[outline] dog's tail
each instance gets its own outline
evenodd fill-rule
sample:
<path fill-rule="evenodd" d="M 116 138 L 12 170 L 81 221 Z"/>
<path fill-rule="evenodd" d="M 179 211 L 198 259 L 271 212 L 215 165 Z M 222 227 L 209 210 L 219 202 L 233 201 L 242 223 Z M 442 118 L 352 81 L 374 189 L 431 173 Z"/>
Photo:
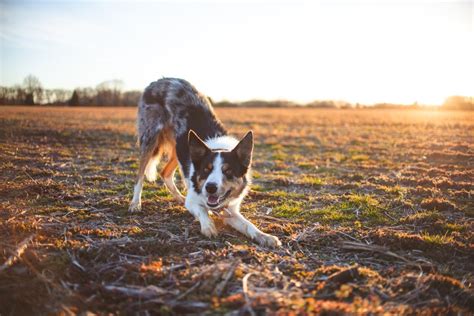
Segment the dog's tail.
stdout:
<path fill-rule="evenodd" d="M 157 167 L 159 163 L 160 159 L 160 157 L 158 154 L 150 159 L 145 169 L 145 175 L 147 180 L 151 182 L 152 182 L 156 181 L 157 177 Z"/>

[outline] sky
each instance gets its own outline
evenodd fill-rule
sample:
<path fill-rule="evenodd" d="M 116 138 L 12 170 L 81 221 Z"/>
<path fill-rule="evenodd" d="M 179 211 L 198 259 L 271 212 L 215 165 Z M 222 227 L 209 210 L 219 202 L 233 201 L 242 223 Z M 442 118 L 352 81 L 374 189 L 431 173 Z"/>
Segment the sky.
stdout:
<path fill-rule="evenodd" d="M 124 82 L 124 88 L 142 90 L 151 82 L 164 76 L 184 78 L 215 100 L 242 101 L 252 99 L 281 99 L 303 102 L 332 99 L 365 104 L 384 102 L 411 104 L 439 104 L 450 95 L 474 96 L 474 34 L 473 30 L 474 8 L 473 1 L 380 0 L 364 1 L 278 1 L 180 1 L 10 1 L 0 0 L 0 85 L 20 84 L 29 73 L 37 76 L 46 88 L 94 87 L 105 80 L 119 79 Z"/>

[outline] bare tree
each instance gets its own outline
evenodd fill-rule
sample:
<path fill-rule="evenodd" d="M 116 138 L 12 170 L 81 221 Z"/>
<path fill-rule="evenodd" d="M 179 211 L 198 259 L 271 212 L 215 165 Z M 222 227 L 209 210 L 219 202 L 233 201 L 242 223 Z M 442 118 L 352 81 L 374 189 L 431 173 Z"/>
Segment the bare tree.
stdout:
<path fill-rule="evenodd" d="M 115 79 L 100 83 L 96 88 L 97 92 L 96 98 L 96 102 L 98 106 L 116 106 L 120 105 L 121 97 L 123 86 L 123 81 Z"/>
<path fill-rule="evenodd" d="M 54 103 L 59 104 L 63 104 L 61 105 L 67 104 L 67 102 L 71 96 L 72 92 L 68 90 L 62 89 L 54 89 L 54 96 L 55 100 Z"/>
<path fill-rule="evenodd" d="M 141 95 L 141 91 L 129 91 L 122 93 L 122 100 L 121 105 L 128 106 L 136 106 L 138 103 L 139 99 Z"/>
<path fill-rule="evenodd" d="M 20 85 L 16 85 L 13 87 L 13 91 L 14 97 L 16 101 L 15 103 L 18 104 L 24 104 L 26 99 L 26 93 L 25 89 L 21 86 Z"/>
<path fill-rule="evenodd" d="M 82 106 L 86 106 L 97 105 L 96 102 L 96 93 L 95 89 L 88 87 L 86 88 L 79 88 L 75 90 L 77 91 L 79 98 L 79 105 Z"/>
<path fill-rule="evenodd" d="M 28 75 L 24 80 L 23 82 L 23 86 L 25 90 L 26 95 L 25 96 L 25 104 L 32 105 L 36 103 L 40 103 L 42 98 L 43 89 L 41 84 L 38 78 L 32 75 Z"/>
<path fill-rule="evenodd" d="M 8 104 L 12 104 L 10 103 L 9 94 L 9 90 L 12 88 L 0 86 L 0 104 L 4 105 Z"/>
<path fill-rule="evenodd" d="M 53 104 L 55 101 L 55 97 L 54 90 L 48 89 L 44 89 L 43 91 L 43 95 L 42 100 L 44 104 Z"/>

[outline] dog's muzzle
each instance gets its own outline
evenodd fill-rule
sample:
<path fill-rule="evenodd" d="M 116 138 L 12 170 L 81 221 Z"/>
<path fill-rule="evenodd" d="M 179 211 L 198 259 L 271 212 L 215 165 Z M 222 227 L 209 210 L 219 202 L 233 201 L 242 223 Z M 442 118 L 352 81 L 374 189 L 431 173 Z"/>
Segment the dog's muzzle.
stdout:
<path fill-rule="evenodd" d="M 207 201 L 207 206 L 209 206 L 211 208 L 216 208 L 224 202 L 229 196 L 231 192 L 231 190 L 228 190 L 225 194 L 221 196 L 213 195 L 213 194 L 208 196 Z"/>

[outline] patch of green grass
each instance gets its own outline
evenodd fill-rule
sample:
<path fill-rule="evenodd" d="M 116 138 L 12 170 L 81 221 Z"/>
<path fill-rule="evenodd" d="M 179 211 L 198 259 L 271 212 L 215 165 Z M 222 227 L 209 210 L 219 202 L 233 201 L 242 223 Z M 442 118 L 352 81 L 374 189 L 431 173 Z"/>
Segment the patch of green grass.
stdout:
<path fill-rule="evenodd" d="M 454 232 L 463 232 L 467 230 L 468 226 L 464 224 L 455 223 L 451 223 L 447 221 L 446 217 L 442 214 L 438 212 L 434 211 L 423 211 L 412 215 L 402 218 L 400 222 L 402 223 L 409 224 L 416 226 L 422 227 L 425 232 L 429 232 L 431 233 L 435 232 L 440 233 L 450 234 Z"/>
<path fill-rule="evenodd" d="M 311 209 L 311 203 L 304 200 L 298 200 L 298 195 L 289 193 L 282 191 L 277 191 L 272 194 L 280 198 L 283 203 L 278 203 L 273 209 L 273 215 L 279 217 L 302 220 L 309 222 L 314 222 L 319 221 L 325 223 L 334 223 L 355 225 L 356 221 L 360 227 L 363 223 L 367 225 L 387 224 L 389 220 L 383 213 L 384 209 L 380 204 L 378 200 L 369 195 L 363 195 L 353 194 L 347 197 L 345 201 L 335 203 L 331 205 L 318 209 Z"/>
<path fill-rule="evenodd" d="M 297 163 L 297 166 L 301 169 L 309 171 L 307 170 L 313 170 L 317 169 L 317 167 L 314 163 L 304 162 L 299 162 L 301 163 Z"/>
<path fill-rule="evenodd" d="M 288 192 L 281 190 L 275 190 L 277 191 L 272 191 L 270 194 L 271 197 L 283 199 L 294 198 L 292 199 L 305 198 L 305 195 L 303 194 L 298 193 L 294 192 Z"/>
<path fill-rule="evenodd" d="M 341 223 L 350 222 L 356 220 L 356 216 L 354 212 L 352 212 L 348 209 L 341 208 L 338 203 L 337 205 L 332 205 L 321 209 L 313 210 L 310 213 L 312 219 L 326 223 L 333 222 L 337 222 Z"/>
<path fill-rule="evenodd" d="M 171 194 L 167 188 L 163 185 L 159 187 L 155 192 L 157 196 L 164 197 L 171 197 Z"/>
<path fill-rule="evenodd" d="M 132 177 L 136 175 L 136 172 L 132 170 L 126 169 L 115 169 L 114 172 L 115 175 L 122 176 L 128 176 Z"/>
<path fill-rule="evenodd" d="M 163 185 L 159 186 L 156 186 L 145 188 L 142 193 L 142 199 L 152 199 L 158 197 L 162 197 L 171 198 L 171 195 L 167 188 Z"/>
<path fill-rule="evenodd" d="M 454 238 L 451 236 L 446 235 L 448 234 L 443 235 L 435 234 L 437 235 L 426 234 L 422 234 L 421 236 L 424 241 L 431 244 L 436 245 L 442 245 L 449 244 L 454 242 Z"/>
<path fill-rule="evenodd" d="M 329 167 L 321 166 L 323 167 L 318 167 L 314 172 L 319 174 L 320 173 L 330 174 L 331 175 L 339 173 L 339 170 L 337 168 Z"/>
<path fill-rule="evenodd" d="M 325 184 L 325 182 L 322 178 L 310 176 L 303 176 L 301 180 L 301 184 L 306 185 L 308 185 L 314 187 L 319 188 Z"/>
<path fill-rule="evenodd" d="M 270 149 L 273 151 L 282 151 L 284 148 L 282 144 L 278 143 L 274 144 L 272 144 L 270 145 Z"/>
<path fill-rule="evenodd" d="M 432 198 L 426 198 L 421 201 L 420 206 L 425 209 L 427 210 L 436 211 L 441 211 L 448 212 L 457 210 L 457 206 L 452 202 L 445 198 L 439 198 L 436 197 Z"/>
<path fill-rule="evenodd" d="M 443 220 L 444 218 L 440 213 L 431 211 L 424 211 L 411 215 L 407 216 L 401 219 L 401 222 L 405 223 L 416 224 L 433 223 L 439 220 Z"/>
<path fill-rule="evenodd" d="M 387 223 L 388 221 L 385 215 L 381 213 L 385 210 L 380 203 L 375 197 L 368 195 L 351 194 L 346 202 L 348 207 L 360 211 L 360 217 L 367 220 L 373 224 L 378 224 Z"/>
<path fill-rule="evenodd" d="M 305 210 L 305 203 L 302 201 L 290 200 L 285 201 L 285 202 L 280 204 L 273 208 L 273 210 L 272 214 L 277 217 L 294 219 L 295 218 L 302 218 L 303 214 Z"/>
<path fill-rule="evenodd" d="M 388 222 L 388 220 L 383 213 L 384 210 L 377 199 L 369 195 L 365 195 L 351 194 L 346 200 L 320 209 L 313 210 L 310 212 L 310 216 L 313 221 L 321 221 L 326 223 L 335 222 L 345 224 L 358 222 L 362 221 L 366 224 L 371 225 L 383 224 Z"/>
<path fill-rule="evenodd" d="M 351 155 L 351 159 L 354 161 L 365 161 L 369 160 L 369 156 L 364 154 L 356 154 L 352 156 Z"/>
<path fill-rule="evenodd" d="M 360 140 L 354 139 L 350 141 L 351 146 L 352 145 L 358 146 L 365 145 L 363 144 L 365 143 Z"/>
<path fill-rule="evenodd" d="M 131 188 L 135 185 L 134 184 L 133 182 L 130 182 L 126 183 L 122 183 L 114 187 L 114 191 L 115 190 L 118 192 L 129 191 L 129 188 Z"/>
<path fill-rule="evenodd" d="M 251 186 L 251 190 L 257 192 L 266 192 L 272 189 L 268 188 L 267 188 L 261 185 L 257 184 L 254 184 Z"/>
<path fill-rule="evenodd" d="M 445 227 L 448 232 L 455 232 L 453 231 L 459 232 L 463 232 L 467 230 L 467 227 L 468 226 L 455 223 L 447 223 L 446 222 Z"/>
<path fill-rule="evenodd" d="M 354 206 L 366 209 L 372 209 L 377 208 L 380 204 L 378 200 L 372 196 L 369 195 L 351 194 L 348 198 L 349 203 Z"/>
<path fill-rule="evenodd" d="M 380 185 L 378 188 L 389 194 L 395 195 L 400 197 L 404 197 L 406 195 L 407 191 L 408 190 L 404 187 L 398 186 L 400 185 L 390 186 Z"/>
<path fill-rule="evenodd" d="M 103 188 L 99 190 L 98 190 L 101 195 L 112 196 L 112 195 L 116 195 L 118 192 L 119 191 L 115 188 Z"/>
<path fill-rule="evenodd" d="M 287 154 L 281 151 L 279 151 L 272 154 L 272 160 L 281 161 L 287 160 L 288 156 Z"/>

